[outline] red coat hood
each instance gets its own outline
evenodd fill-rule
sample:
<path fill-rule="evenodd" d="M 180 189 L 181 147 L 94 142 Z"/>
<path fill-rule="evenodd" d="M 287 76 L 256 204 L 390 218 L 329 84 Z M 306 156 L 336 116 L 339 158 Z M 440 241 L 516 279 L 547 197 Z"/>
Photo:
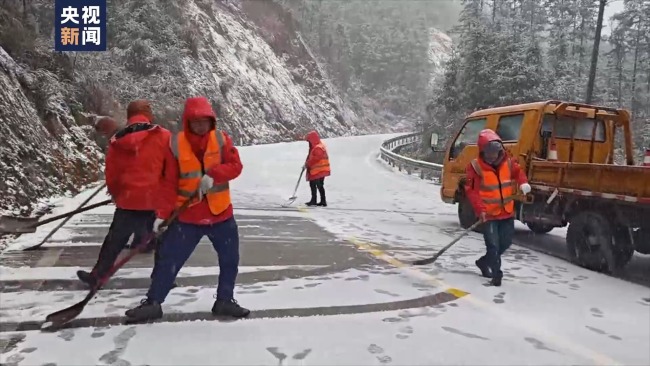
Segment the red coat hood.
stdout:
<path fill-rule="evenodd" d="M 310 132 L 305 136 L 305 140 L 309 142 L 310 146 L 315 146 L 321 142 L 320 136 L 316 130 Z"/>
<path fill-rule="evenodd" d="M 479 149 L 481 153 L 485 147 L 489 142 L 493 141 L 497 141 L 502 142 L 502 140 L 498 134 L 492 130 L 490 129 L 484 129 L 479 133 L 478 142 L 477 142 Z"/>
<path fill-rule="evenodd" d="M 207 117 L 211 118 L 214 122 L 214 125 L 216 125 L 216 115 L 212 108 L 210 102 L 204 97 L 193 97 L 186 100 L 184 109 L 182 117 L 183 129 L 186 133 L 191 132 L 189 128 L 189 120 L 194 118 Z"/>
<path fill-rule="evenodd" d="M 151 124 L 148 118 L 142 115 L 137 115 L 130 118 L 127 122 L 127 126 L 122 129 L 117 131 L 110 139 L 110 145 L 114 148 L 119 149 L 136 155 L 138 150 L 146 140 L 152 136 L 161 132 L 160 126 L 154 125 Z"/>
<path fill-rule="evenodd" d="M 197 135 L 192 133 L 189 127 L 189 120 L 202 117 L 210 117 L 213 121 L 212 129 L 216 129 L 216 115 L 208 99 L 204 97 L 192 97 L 187 99 L 186 100 L 182 118 L 183 130 L 197 158 L 202 159 L 208 144 L 210 132 L 209 132 L 202 136 Z"/>

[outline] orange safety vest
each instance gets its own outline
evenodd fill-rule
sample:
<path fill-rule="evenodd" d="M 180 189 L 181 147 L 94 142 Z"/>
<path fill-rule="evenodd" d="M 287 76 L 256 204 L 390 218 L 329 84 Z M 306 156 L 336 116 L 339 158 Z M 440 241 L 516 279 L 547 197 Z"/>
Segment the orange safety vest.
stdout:
<path fill-rule="evenodd" d="M 490 169 L 483 169 L 480 162 L 476 159 L 471 160 L 471 164 L 476 173 L 481 177 L 481 184 L 479 190 L 479 194 L 486 208 L 486 213 L 490 216 L 499 216 L 504 212 L 510 214 L 514 212 L 514 183 L 512 179 L 512 162 L 508 157 L 507 164 L 501 164 L 497 172 Z"/>
<path fill-rule="evenodd" d="M 182 131 L 172 136 L 170 143 L 171 150 L 179 165 L 179 180 L 177 194 L 176 207 L 180 207 L 186 200 L 190 198 L 199 187 L 202 176 L 212 167 L 222 163 L 222 149 L 224 145 L 224 136 L 222 132 L 217 130 L 210 134 L 206 151 L 201 163 L 192 150 L 190 143 Z M 211 211 L 214 215 L 218 215 L 227 209 L 231 203 L 229 185 L 227 182 L 222 184 L 214 184 L 205 196 Z M 190 206 L 200 203 L 196 197 Z"/>
<path fill-rule="evenodd" d="M 324 153 L 324 158 L 316 162 L 313 166 L 309 167 L 309 174 L 312 176 L 325 172 L 330 172 L 330 165 L 327 150 L 324 144 L 321 142 L 315 146 L 312 150 L 318 149 L 322 149 Z"/>

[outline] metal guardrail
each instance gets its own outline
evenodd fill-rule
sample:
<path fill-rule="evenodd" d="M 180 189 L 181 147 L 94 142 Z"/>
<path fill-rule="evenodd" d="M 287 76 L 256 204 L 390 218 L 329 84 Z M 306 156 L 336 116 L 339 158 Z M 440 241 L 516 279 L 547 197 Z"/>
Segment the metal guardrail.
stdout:
<path fill-rule="evenodd" d="M 427 179 L 439 182 L 442 174 L 442 165 L 424 161 L 409 158 L 393 152 L 397 148 L 421 142 L 421 133 L 412 133 L 385 140 L 380 147 L 381 158 L 393 167 L 397 167 L 400 171 L 405 170 L 408 174 L 419 173 L 420 179 Z"/>

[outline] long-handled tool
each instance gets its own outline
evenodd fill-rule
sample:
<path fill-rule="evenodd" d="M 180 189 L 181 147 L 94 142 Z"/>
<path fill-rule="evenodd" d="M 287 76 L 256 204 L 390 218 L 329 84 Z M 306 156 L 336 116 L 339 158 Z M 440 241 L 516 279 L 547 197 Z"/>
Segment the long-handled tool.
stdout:
<path fill-rule="evenodd" d="M 38 249 L 50 238 L 64 225 L 75 215 L 69 215 L 53 229 L 47 235 L 41 242 L 37 244 L 23 249 L 23 251 L 26 251 Z M 105 183 L 97 188 L 92 194 L 77 207 L 77 209 L 81 209 L 83 207 L 99 193 L 106 185 Z"/>
<path fill-rule="evenodd" d="M 418 260 L 412 262 L 413 265 L 423 265 L 430 264 L 434 262 L 448 249 L 468 234 L 482 223 L 481 220 L 479 220 L 470 227 L 465 230 L 459 235 L 451 242 L 434 255 L 430 257 Z"/>
<path fill-rule="evenodd" d="M 37 227 L 45 224 L 83 212 L 111 203 L 111 199 L 109 199 L 81 208 L 62 214 L 51 217 L 38 222 L 38 218 L 31 218 L 8 216 L 4 215 L 0 217 L 0 233 L 31 233 L 35 232 Z"/>
<path fill-rule="evenodd" d="M 190 199 L 186 200 L 180 207 L 173 212 L 171 216 L 160 224 L 156 233 L 150 235 L 126 255 L 115 262 L 107 273 L 98 279 L 85 298 L 81 301 L 69 307 L 53 313 L 49 314 L 42 325 L 41 330 L 54 330 L 66 324 L 78 316 L 82 312 L 85 307 L 96 294 L 111 277 L 118 270 L 132 258 L 156 243 L 161 237 L 168 225 L 177 218 L 182 211 L 189 206 L 190 202 L 198 195 L 198 189 Z"/>
<path fill-rule="evenodd" d="M 283 207 L 287 207 L 293 203 L 297 198 L 297 191 L 303 175 L 305 170 L 305 167 L 304 164 L 301 171 L 297 182 L 293 193 L 292 195 L 285 204 L 281 205 Z"/>

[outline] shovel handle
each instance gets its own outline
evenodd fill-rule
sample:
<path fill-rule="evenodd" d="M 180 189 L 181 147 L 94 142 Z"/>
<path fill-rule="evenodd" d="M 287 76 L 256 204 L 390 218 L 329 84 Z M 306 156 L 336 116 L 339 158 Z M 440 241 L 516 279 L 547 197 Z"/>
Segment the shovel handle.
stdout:
<path fill-rule="evenodd" d="M 306 169 L 304 165 L 303 165 L 295 187 L 294 190 L 292 197 L 292 198 L 295 197 L 300 183 L 305 170 Z"/>
<path fill-rule="evenodd" d="M 33 225 L 29 225 L 32 227 L 36 227 L 64 218 L 75 215 L 75 214 L 87 211 L 111 203 L 111 198 L 103 201 L 70 211 L 66 213 L 51 217 L 38 222 Z"/>

